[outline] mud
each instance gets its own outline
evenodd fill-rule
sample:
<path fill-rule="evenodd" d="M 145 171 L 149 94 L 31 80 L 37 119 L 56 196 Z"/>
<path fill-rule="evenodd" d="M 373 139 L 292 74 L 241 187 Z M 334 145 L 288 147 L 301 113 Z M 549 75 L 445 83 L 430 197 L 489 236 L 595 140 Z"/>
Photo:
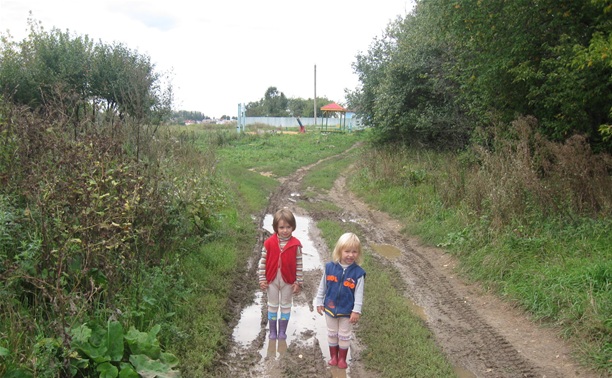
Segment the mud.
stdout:
<path fill-rule="evenodd" d="M 264 225 L 266 216 L 283 207 L 291 209 L 297 216 L 312 220 L 308 232 L 308 237 L 319 256 L 313 256 L 314 266 L 305 272 L 304 290 L 293 299 L 300 313 L 293 311 L 287 342 L 267 340 L 265 294 L 246 290 L 242 298 L 234 298 L 238 321 L 230 349 L 221 360 L 217 377 L 327 377 L 376 378 L 376 372 L 366 371 L 360 360 L 360 354 L 364 349 L 359 340 L 353 340 L 350 350 L 349 370 L 328 367 L 324 324 L 317 320 L 318 315 L 311 305 L 321 274 L 317 259 L 321 264 L 329 259 L 329 252 L 316 227 L 317 221 L 334 217 L 338 220 L 355 222 L 361 229 L 360 237 L 367 252 L 375 254 L 388 263 L 389 268 L 398 270 L 405 282 L 405 296 L 414 310 L 426 323 L 434 335 L 438 344 L 456 368 L 457 376 L 462 378 L 473 377 L 573 377 L 594 378 L 598 376 L 580 367 L 572 358 L 572 348 L 558 337 L 554 329 L 544 328 L 534 323 L 520 310 L 481 289 L 478 285 L 465 282 L 456 273 L 457 261 L 443 250 L 422 245 L 415 239 L 406 236 L 402 233 L 403 225 L 386 214 L 369 207 L 347 190 L 345 176 L 339 177 L 331 191 L 318 193 L 314 198 L 305 198 L 299 195 L 302 191 L 301 182 L 304 175 L 321 161 L 310 166 L 303 167 L 290 176 L 279 180 L 281 184 L 277 191 L 271 195 L 268 206 L 254 220 L 263 227 L 245 272 L 246 277 L 256 283 L 256 265 L 263 241 L 269 234 Z M 341 209 L 339 213 L 309 214 L 299 205 L 303 201 L 329 201 Z"/>

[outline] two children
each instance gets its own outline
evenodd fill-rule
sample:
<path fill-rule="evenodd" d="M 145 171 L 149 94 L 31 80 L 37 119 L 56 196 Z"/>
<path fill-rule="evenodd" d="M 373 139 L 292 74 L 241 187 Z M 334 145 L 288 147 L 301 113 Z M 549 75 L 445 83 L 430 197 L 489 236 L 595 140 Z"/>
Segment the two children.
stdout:
<path fill-rule="evenodd" d="M 352 333 L 352 326 L 360 320 L 363 299 L 365 272 L 360 266 L 362 258 L 360 239 L 353 233 L 345 233 L 338 239 L 332 255 L 332 262 L 327 263 L 314 302 L 317 312 L 322 316 L 325 312 L 328 331 L 328 341 L 331 358 L 328 364 L 343 369 L 347 368 L 346 359 Z M 296 227 L 296 222 L 293 213 L 285 208 L 274 213 L 273 224 L 274 234 L 265 241 L 258 267 L 260 289 L 267 290 L 268 307 L 269 340 L 283 340 L 287 338 L 286 333 L 291 311 L 292 295 L 300 293 L 303 282 L 302 255 L 302 244 L 292 234 Z M 277 316 L 280 307 L 280 320 Z"/>

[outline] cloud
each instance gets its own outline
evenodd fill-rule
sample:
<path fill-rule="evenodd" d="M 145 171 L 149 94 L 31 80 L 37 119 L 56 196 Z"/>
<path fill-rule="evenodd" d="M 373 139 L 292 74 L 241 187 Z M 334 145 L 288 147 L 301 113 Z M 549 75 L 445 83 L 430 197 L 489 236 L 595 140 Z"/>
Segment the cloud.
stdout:
<path fill-rule="evenodd" d="M 138 22 L 149 28 L 158 29 L 159 31 L 166 32 L 172 30 L 177 26 L 178 22 L 177 18 L 171 15 L 166 11 L 162 9 L 157 9 L 149 3 L 134 1 L 112 3 L 109 7 L 110 10 L 119 13 L 123 13 L 129 18 Z"/>

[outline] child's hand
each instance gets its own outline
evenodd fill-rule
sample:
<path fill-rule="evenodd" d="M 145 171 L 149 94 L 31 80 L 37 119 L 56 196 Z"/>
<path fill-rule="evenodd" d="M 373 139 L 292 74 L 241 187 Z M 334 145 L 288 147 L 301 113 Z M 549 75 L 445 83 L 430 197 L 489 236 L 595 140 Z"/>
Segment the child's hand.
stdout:
<path fill-rule="evenodd" d="M 299 283 L 294 283 L 293 285 L 292 283 L 293 290 L 293 294 L 298 294 L 301 290 L 301 285 L 297 284 Z"/>
<path fill-rule="evenodd" d="M 324 311 L 324 306 L 317 306 L 317 311 L 319 315 L 323 315 Z"/>
<path fill-rule="evenodd" d="M 268 287 L 269 286 L 267 282 L 265 281 L 260 281 L 259 283 L 261 291 L 262 290 L 266 290 Z"/>
<path fill-rule="evenodd" d="M 349 321 L 351 324 L 355 324 L 359 321 L 360 317 L 360 314 L 355 312 L 351 312 L 350 319 L 349 317 Z"/>

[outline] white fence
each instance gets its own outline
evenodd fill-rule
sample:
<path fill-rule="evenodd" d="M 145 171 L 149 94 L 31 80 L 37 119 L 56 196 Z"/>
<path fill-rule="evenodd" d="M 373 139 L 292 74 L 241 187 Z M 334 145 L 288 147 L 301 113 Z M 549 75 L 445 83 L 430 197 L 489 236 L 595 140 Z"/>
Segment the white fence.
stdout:
<path fill-rule="evenodd" d="M 275 127 L 299 127 L 297 118 L 293 117 L 245 117 L 245 126 L 256 124 L 263 124 Z M 317 127 L 340 127 L 341 120 L 344 126 L 345 125 L 348 130 L 355 129 L 360 129 L 362 128 L 360 120 L 353 116 L 349 117 L 347 113 L 346 119 L 342 118 L 325 118 L 319 117 L 316 119 Z M 300 117 L 301 124 L 306 127 L 315 125 L 315 117 Z"/>
<path fill-rule="evenodd" d="M 299 127 L 298 120 L 294 117 L 245 117 L 245 125 L 262 124 L 278 127 Z M 304 118 L 300 117 L 300 120 L 304 126 L 309 126 L 314 125 L 314 118 Z M 317 124 L 320 125 L 322 120 L 321 118 L 317 118 Z M 339 124 L 339 117 L 336 122 Z"/>

